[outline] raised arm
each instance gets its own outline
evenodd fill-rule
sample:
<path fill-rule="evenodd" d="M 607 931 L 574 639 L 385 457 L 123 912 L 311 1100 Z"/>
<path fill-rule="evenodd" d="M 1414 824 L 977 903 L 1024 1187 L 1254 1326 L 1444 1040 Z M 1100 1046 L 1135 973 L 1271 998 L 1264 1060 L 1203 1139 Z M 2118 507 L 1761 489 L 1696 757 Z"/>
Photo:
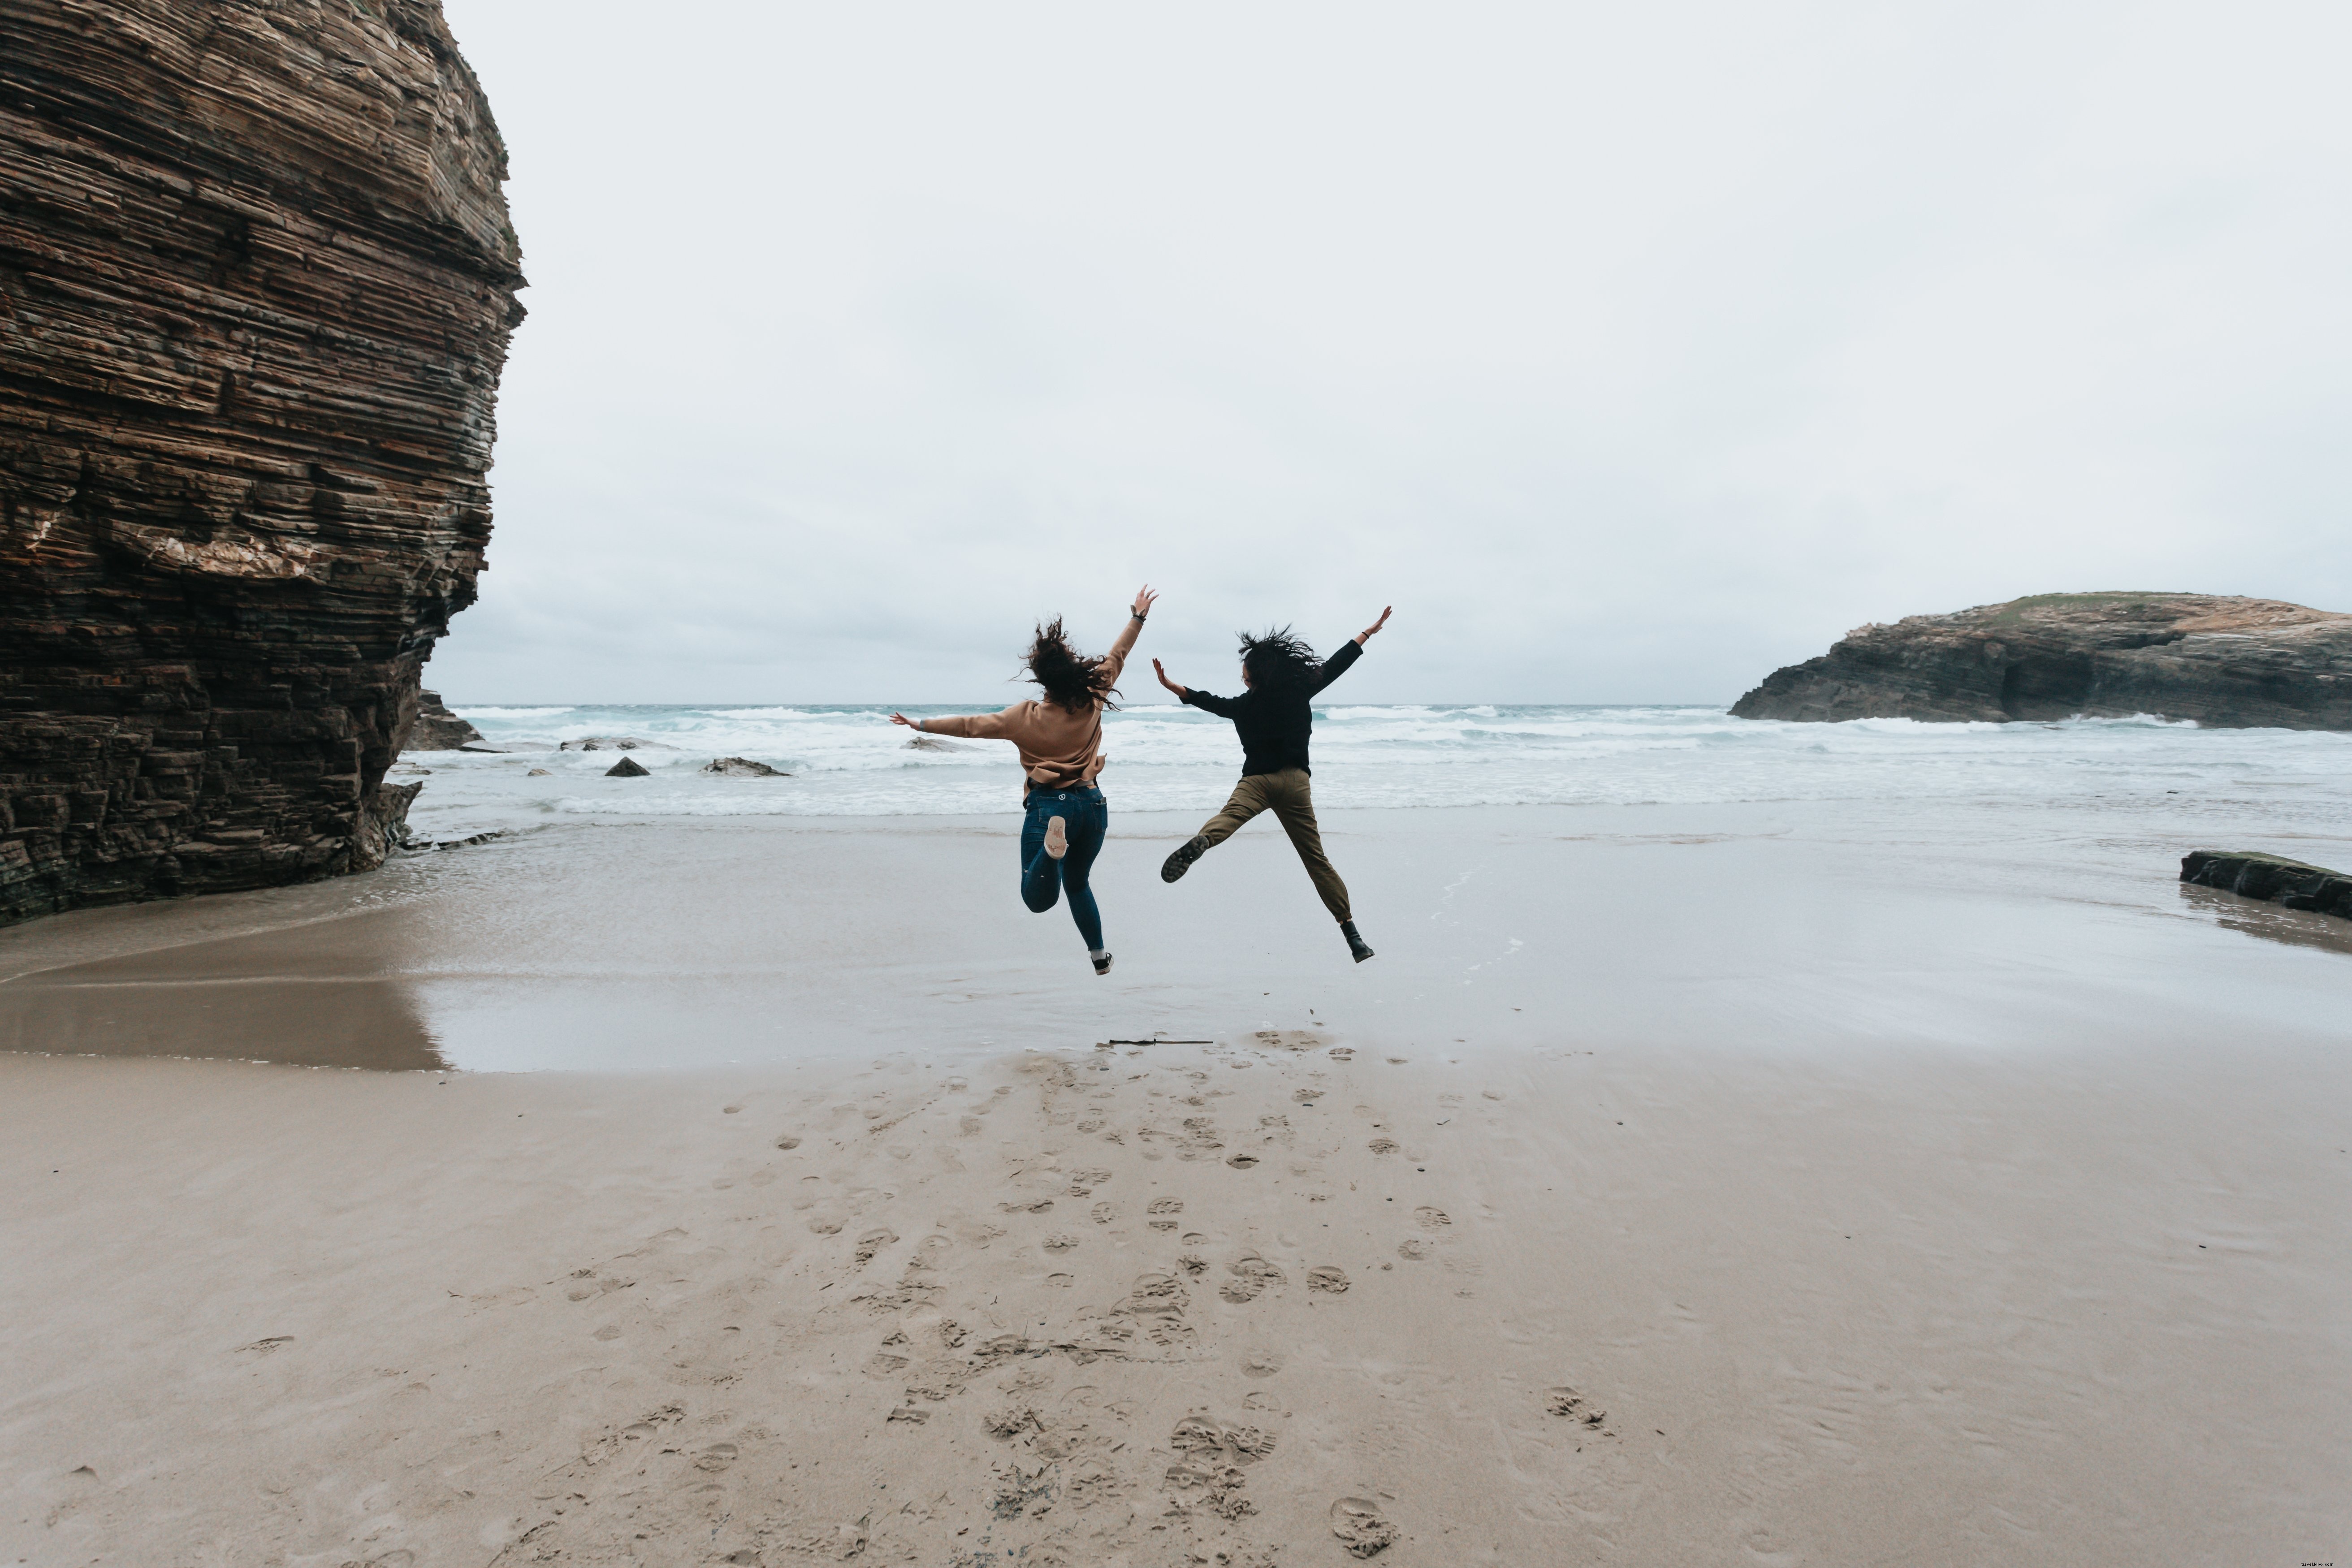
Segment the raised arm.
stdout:
<path fill-rule="evenodd" d="M 1325 663 L 1313 689 L 1318 693 L 1329 686 L 1357 660 L 1370 638 L 1383 627 L 1393 607 L 1384 607 L 1381 616 L 1371 625 L 1347 644 Z"/>
<path fill-rule="evenodd" d="M 1129 619 L 1106 656 L 1103 679 L 1106 686 L 1115 682 L 1143 627 L 1150 609 L 1159 595 L 1147 585 L 1139 590 L 1132 604 Z"/>

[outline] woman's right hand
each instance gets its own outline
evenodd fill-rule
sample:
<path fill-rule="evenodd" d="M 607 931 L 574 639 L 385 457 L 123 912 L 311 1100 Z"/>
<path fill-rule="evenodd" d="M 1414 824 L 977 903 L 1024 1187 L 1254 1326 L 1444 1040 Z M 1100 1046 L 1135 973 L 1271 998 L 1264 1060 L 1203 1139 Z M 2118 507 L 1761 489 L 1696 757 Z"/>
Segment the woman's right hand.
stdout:
<path fill-rule="evenodd" d="M 902 712 L 893 711 L 890 717 L 890 722 L 919 730 L 920 726 L 919 721 L 907 718 Z"/>
<path fill-rule="evenodd" d="M 1160 684 L 1166 689 L 1181 698 L 1186 692 L 1186 688 L 1170 679 L 1160 659 L 1155 657 L 1152 660 L 1153 668 Z"/>

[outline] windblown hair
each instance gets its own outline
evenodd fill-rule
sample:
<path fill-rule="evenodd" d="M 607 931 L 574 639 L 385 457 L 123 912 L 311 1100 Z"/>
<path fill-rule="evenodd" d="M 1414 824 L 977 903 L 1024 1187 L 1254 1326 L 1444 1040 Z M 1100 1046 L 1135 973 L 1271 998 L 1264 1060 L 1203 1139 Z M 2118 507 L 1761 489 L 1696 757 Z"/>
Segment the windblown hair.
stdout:
<path fill-rule="evenodd" d="M 1103 670 L 1104 658 L 1082 656 L 1070 646 L 1060 616 L 1036 627 L 1034 639 L 1024 660 L 1031 678 L 1043 690 L 1047 700 L 1075 714 L 1096 706 L 1116 710 L 1117 688 L 1109 685 Z"/>
<path fill-rule="evenodd" d="M 1242 664 L 1254 688 L 1276 688 L 1310 679 L 1321 668 L 1321 662 L 1310 646 L 1286 626 L 1261 634 L 1239 633 Z"/>

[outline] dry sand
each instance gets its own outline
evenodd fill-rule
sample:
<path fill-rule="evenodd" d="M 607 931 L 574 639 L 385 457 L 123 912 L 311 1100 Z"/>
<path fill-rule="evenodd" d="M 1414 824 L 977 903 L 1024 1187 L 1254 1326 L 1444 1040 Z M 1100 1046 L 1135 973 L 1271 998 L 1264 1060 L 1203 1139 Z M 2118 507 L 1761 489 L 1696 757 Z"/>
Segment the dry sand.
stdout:
<path fill-rule="evenodd" d="M 598 1062 L 630 1039 L 667 1072 L 336 1071 L 217 1061 L 1 1056 L 0 1561 L 53 1563 L 1344 1563 L 1352 1544 L 1385 1563 L 2304 1563 L 2339 1560 L 2352 1538 L 2346 957 L 2306 930 L 2084 859 L 2077 900 L 2021 890 L 1994 858 L 1915 852 L 1753 816 L 1597 837 L 1574 815 L 1434 813 L 1340 820 L 1331 837 L 1383 957 L 1355 971 L 1330 946 L 1295 866 L 1250 849 L 1152 903 L 1149 843 L 1106 868 L 1119 972 L 1097 985 L 1060 919 L 1013 919 L 1003 825 L 635 836 L 635 881 L 619 889 L 587 847 L 547 842 L 382 882 L 72 918 L 11 933 L 0 1014 L 23 1041 L 100 1045 L 144 997 L 227 995 L 202 1028 L 330 1035 L 385 1006 L 433 1053 Z M 131 1053 L 188 1045 L 152 1005 Z M 1102 1038 L 1196 1030 L 1213 1044 L 1097 1047 Z M 1234 900 L 1269 920 L 1263 942 L 1234 942 Z"/>

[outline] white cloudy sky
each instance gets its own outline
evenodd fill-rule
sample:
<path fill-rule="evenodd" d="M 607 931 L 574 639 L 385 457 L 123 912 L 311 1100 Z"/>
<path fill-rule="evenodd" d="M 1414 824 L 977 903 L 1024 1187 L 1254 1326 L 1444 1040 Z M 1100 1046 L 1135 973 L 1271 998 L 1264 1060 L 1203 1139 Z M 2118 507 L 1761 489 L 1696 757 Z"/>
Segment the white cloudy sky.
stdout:
<path fill-rule="evenodd" d="M 2122 586 L 2256 594 L 2352 610 L 2345 434 L 2352 428 L 2352 129 L 2342 82 L 2352 11 L 2338 5 L 856 5 L 446 0 L 512 150 L 510 196 L 532 286 L 504 384 L 490 573 L 427 674 L 454 700 L 1001 702 L 1030 622 L 1058 611 L 1098 646 L 1146 578 L 1167 595 L 1144 646 L 1202 685 L 1229 677 L 1234 627 L 1290 620 L 1323 647 L 1398 606 L 1349 694 L 1365 700 L 1722 701 L 1858 624 L 2045 591 Z"/>

